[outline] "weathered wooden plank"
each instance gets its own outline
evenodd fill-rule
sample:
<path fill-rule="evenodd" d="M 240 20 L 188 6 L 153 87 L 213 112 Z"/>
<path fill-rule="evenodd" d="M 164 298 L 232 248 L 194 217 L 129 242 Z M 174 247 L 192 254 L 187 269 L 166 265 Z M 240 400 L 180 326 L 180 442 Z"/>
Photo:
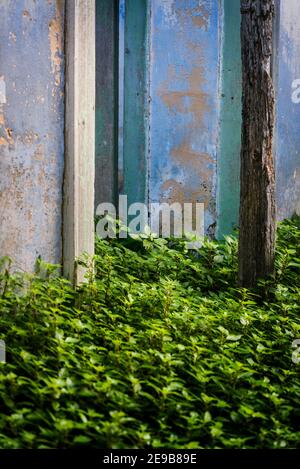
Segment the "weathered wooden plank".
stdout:
<path fill-rule="evenodd" d="M 96 0 L 96 127 L 95 160 L 96 169 L 95 178 L 95 206 L 97 207 L 99 203 L 107 202 L 116 203 L 118 190 L 118 4 L 118 0 Z"/>
<path fill-rule="evenodd" d="M 84 269 L 74 269 L 74 260 L 84 252 L 92 255 L 94 251 L 94 180 L 95 166 L 94 162 L 95 140 L 95 0 L 67 0 L 66 11 L 66 105 L 65 140 L 66 147 L 65 160 L 63 244 L 64 270 L 65 275 L 76 283 L 83 281 Z"/>

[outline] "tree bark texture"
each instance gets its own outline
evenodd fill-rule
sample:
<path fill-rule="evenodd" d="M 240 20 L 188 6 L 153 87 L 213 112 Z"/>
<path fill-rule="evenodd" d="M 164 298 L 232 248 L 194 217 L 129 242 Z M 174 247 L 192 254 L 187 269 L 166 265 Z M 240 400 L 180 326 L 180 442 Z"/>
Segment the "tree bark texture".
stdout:
<path fill-rule="evenodd" d="M 271 66 L 273 39 L 274 0 L 241 0 L 241 8 L 242 82 L 243 86 L 242 109 L 241 185 L 240 206 L 239 272 L 239 282 L 242 287 L 253 287 L 258 278 L 264 278 L 273 272 L 274 268 L 275 235 L 276 227 L 275 184 L 275 174 L 273 154 L 273 147 L 274 109 L 275 109 L 273 85 L 271 75 Z"/>

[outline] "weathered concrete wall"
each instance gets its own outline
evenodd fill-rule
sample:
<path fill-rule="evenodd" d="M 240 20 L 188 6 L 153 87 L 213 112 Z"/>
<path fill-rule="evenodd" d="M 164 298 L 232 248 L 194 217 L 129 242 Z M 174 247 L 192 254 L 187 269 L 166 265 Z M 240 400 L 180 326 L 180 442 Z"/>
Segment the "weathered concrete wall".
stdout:
<path fill-rule="evenodd" d="M 239 192 L 240 100 L 241 91 L 239 30 L 240 26 L 239 0 L 137 0 L 126 0 L 127 16 L 125 23 L 123 68 L 124 82 L 124 130 L 121 153 L 123 186 L 131 202 L 148 200 L 152 202 L 204 202 L 206 209 L 206 230 L 214 234 L 217 221 L 219 235 L 229 232 L 238 219 Z M 64 0 L 0 0 L 0 255 L 8 254 L 26 270 L 31 270 L 38 255 L 50 262 L 61 262 L 62 194 L 64 159 Z M 276 145 L 278 218 L 283 218 L 300 211 L 300 135 L 299 128 L 300 90 L 300 24 L 298 20 L 299 0 L 277 1 L 280 7 L 277 25 L 275 72 L 277 99 Z M 98 80 L 102 54 L 110 64 L 109 72 L 97 83 L 108 88 L 107 95 L 98 89 L 97 114 L 102 126 L 97 129 L 98 146 L 107 161 L 98 167 L 97 184 L 109 186 L 108 201 L 115 195 L 117 180 L 117 133 L 116 116 L 120 111 L 116 96 L 117 76 L 114 85 L 110 80 L 117 71 L 117 29 L 112 17 L 117 21 L 115 9 L 111 9 L 110 23 L 103 24 L 114 45 L 111 51 L 114 57 L 105 56 L 105 47 L 98 51 Z M 98 33 L 100 28 L 101 8 L 98 12 Z M 115 145 L 107 150 L 106 143 Z M 109 174 L 108 165 L 114 174 Z"/>
<path fill-rule="evenodd" d="M 0 255 L 10 255 L 22 269 L 32 270 L 38 254 L 47 262 L 61 262 L 61 230 L 62 220 L 61 213 L 63 172 L 64 128 L 64 65 L 63 46 L 64 0 L 0 0 L 0 214 L 1 218 L 0 239 Z"/>
<path fill-rule="evenodd" d="M 125 71 L 120 69 L 120 76 L 125 75 L 125 97 L 119 95 L 119 104 L 124 102 L 124 147 L 119 149 L 119 173 L 122 177 L 122 192 L 127 193 L 129 203 L 140 201 L 159 202 L 205 202 L 205 230 L 220 237 L 231 232 L 239 221 L 239 173 L 241 126 L 241 99 L 240 0 L 135 0 L 126 0 L 125 57 Z M 274 71 L 274 77 L 277 96 L 277 120 L 275 132 L 275 147 L 277 158 L 277 189 L 278 217 L 283 218 L 299 212 L 300 196 L 300 177 L 298 117 L 300 102 L 300 24 L 298 20 L 298 0 L 276 1 L 277 7 Z"/>
<path fill-rule="evenodd" d="M 151 4 L 150 95 L 150 159 L 149 190 L 150 202 L 199 202 L 205 204 L 205 225 L 208 232 L 214 233 L 216 221 L 216 168 L 219 108 L 218 90 L 219 48 L 219 0 L 204 0 L 200 2 L 195 0 L 152 0 Z"/>
<path fill-rule="evenodd" d="M 291 216 L 295 212 L 300 214 L 300 32 L 299 9 L 299 0 L 282 0 L 280 3 L 280 17 L 278 22 L 277 53 L 275 64 L 277 68 L 276 80 L 277 102 L 276 143 L 277 165 L 277 194 L 278 218 L 281 219 Z"/>

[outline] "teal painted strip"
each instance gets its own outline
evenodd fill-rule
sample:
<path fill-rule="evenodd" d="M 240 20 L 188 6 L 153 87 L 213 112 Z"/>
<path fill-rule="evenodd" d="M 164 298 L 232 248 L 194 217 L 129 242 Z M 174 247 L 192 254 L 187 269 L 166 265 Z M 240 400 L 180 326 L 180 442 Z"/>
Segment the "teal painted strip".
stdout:
<path fill-rule="evenodd" d="M 95 206 L 103 202 L 109 202 L 116 203 L 118 192 L 118 24 L 119 4 L 118 0 L 96 0 L 96 117 L 96 122 L 95 163 L 96 167 L 95 182 Z"/>
<path fill-rule="evenodd" d="M 118 120 L 119 118 L 118 127 L 118 176 L 119 178 L 118 183 L 118 187 L 119 193 L 123 194 L 123 135 L 124 113 L 124 67 L 125 45 L 125 20 L 126 0 L 119 0 L 119 78 L 118 76 L 119 84 L 119 99 Z"/>
<path fill-rule="evenodd" d="M 220 238 L 225 235 L 230 234 L 235 226 L 238 224 L 239 212 L 240 170 L 241 121 L 241 94 L 242 90 L 241 81 L 241 58 L 240 35 L 240 0 L 223 0 L 223 37 L 221 67 L 221 98 L 220 137 L 219 146 L 218 169 L 218 192 L 217 196 L 218 216 L 217 236 Z"/>
<path fill-rule="evenodd" d="M 147 201 L 147 113 L 148 103 L 147 56 L 148 46 L 147 21 L 148 13 L 147 0 L 126 0 L 125 25 L 125 47 L 124 70 L 124 129 L 123 138 L 124 192 L 128 197 L 128 204 Z"/>

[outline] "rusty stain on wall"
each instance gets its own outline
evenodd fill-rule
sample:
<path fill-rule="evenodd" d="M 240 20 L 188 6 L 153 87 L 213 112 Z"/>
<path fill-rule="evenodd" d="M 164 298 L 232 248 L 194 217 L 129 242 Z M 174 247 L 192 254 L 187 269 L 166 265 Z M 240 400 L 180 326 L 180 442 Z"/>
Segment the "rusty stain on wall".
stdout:
<path fill-rule="evenodd" d="M 63 0 L 56 0 L 56 10 L 55 17 L 50 20 L 49 27 L 49 37 L 50 45 L 51 61 L 52 71 L 55 77 L 55 82 L 56 86 L 60 86 L 61 76 L 62 57 L 63 41 L 63 29 L 62 16 Z"/>
<path fill-rule="evenodd" d="M 204 69 L 202 65 L 200 66 L 193 66 L 192 70 L 189 74 L 181 68 L 178 74 L 174 73 L 174 67 L 170 67 L 170 74 L 167 81 L 163 82 L 158 92 L 165 104 L 171 111 L 181 113 L 192 114 L 194 118 L 194 124 L 198 127 L 203 125 L 203 120 L 206 113 L 209 112 L 208 98 L 207 94 L 203 91 L 203 85 L 205 84 Z M 180 91 L 171 89 L 177 81 L 184 83 L 185 89 Z"/>
<path fill-rule="evenodd" d="M 174 147 L 171 152 L 172 157 L 176 160 L 181 164 L 188 167 L 190 166 L 194 168 L 199 167 L 200 172 L 205 172 L 206 170 L 211 173 L 213 168 L 208 168 L 209 165 L 214 164 L 214 161 L 210 154 L 206 153 L 200 153 L 192 149 L 190 142 L 186 141 L 181 144 L 177 147 Z"/>
<path fill-rule="evenodd" d="M 1 147 L 3 145 L 8 145 L 8 144 L 7 140 L 3 137 L 0 137 L 0 143 Z"/>
<path fill-rule="evenodd" d="M 210 195 L 207 190 L 205 182 L 199 183 L 199 187 L 195 190 L 191 191 L 190 187 L 184 186 L 182 182 L 174 179 L 169 179 L 162 184 L 161 188 L 163 195 L 161 202 L 166 202 L 171 204 L 175 203 L 179 203 L 182 205 L 185 203 L 194 203 L 198 202 L 200 203 L 204 203 L 205 208 L 208 208 L 209 203 L 210 199 Z"/>
<path fill-rule="evenodd" d="M 205 0 L 200 1 L 198 5 L 193 2 L 189 5 L 189 2 L 183 2 L 184 7 L 178 9 L 181 18 L 186 18 L 187 9 L 190 16 L 193 24 L 194 25 L 206 31 L 208 30 L 211 13 L 211 8 L 212 6 L 210 2 Z"/>
<path fill-rule="evenodd" d="M 212 187 L 213 175 L 215 168 L 215 162 L 210 154 L 196 151 L 193 150 L 190 142 L 186 141 L 181 144 L 177 147 L 172 147 L 171 156 L 175 162 L 182 167 L 183 178 L 185 182 L 183 188 L 186 192 L 186 196 L 190 201 L 197 202 L 201 202 L 205 203 L 205 207 L 208 208 L 208 204 L 212 194 Z M 195 185 L 191 179 L 196 177 L 197 177 L 197 183 L 201 191 L 193 190 Z M 191 197 L 190 193 L 194 193 L 193 197 Z M 162 186 L 162 190 L 164 190 L 164 186 Z"/>
<path fill-rule="evenodd" d="M 29 19 L 31 22 L 32 20 L 32 18 L 28 10 L 23 10 L 23 17 Z"/>

